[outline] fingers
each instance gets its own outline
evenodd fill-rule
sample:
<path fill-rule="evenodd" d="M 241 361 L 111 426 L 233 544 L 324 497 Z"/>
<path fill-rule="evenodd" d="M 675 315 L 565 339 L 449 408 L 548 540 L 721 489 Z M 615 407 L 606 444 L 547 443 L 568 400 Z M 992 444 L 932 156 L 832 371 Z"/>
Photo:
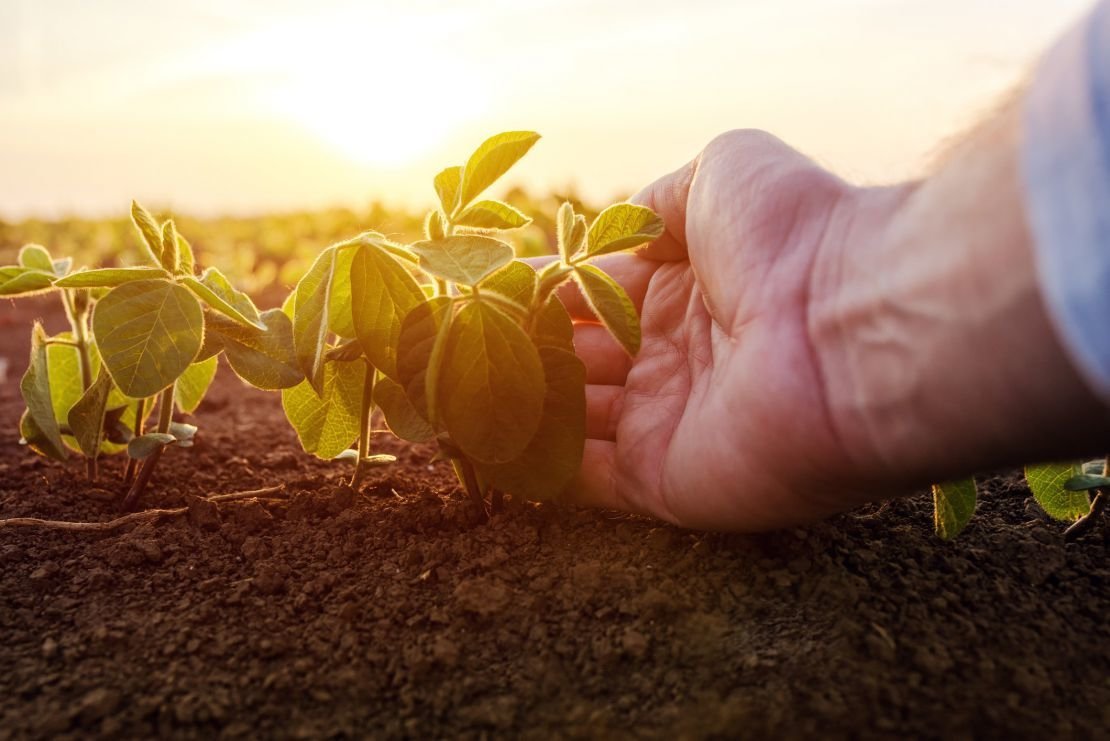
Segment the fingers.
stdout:
<path fill-rule="evenodd" d="M 624 386 L 588 384 L 585 389 L 586 403 L 586 435 L 587 439 L 615 441 L 617 428 L 620 419 L 624 398 Z"/>
<path fill-rule="evenodd" d="M 651 208 L 663 218 L 665 226 L 665 234 L 637 253 L 640 257 L 660 261 L 674 261 L 687 259 L 686 226 L 687 203 L 691 186 L 701 155 L 696 159 L 645 187 L 630 200 L 635 203 Z"/>
<path fill-rule="evenodd" d="M 602 325 L 593 323 L 576 323 L 574 329 L 574 345 L 576 353 L 586 366 L 586 384 L 623 385 L 632 364 L 631 358 Z"/>

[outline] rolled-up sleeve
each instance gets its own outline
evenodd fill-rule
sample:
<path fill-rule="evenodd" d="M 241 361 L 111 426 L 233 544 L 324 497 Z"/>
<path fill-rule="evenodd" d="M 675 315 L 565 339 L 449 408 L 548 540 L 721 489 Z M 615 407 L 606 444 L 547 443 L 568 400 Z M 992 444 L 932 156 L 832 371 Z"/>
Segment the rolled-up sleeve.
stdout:
<path fill-rule="evenodd" d="M 1058 334 L 1080 372 L 1099 395 L 1110 402 L 1110 2 L 1101 2 L 1088 16 L 1068 33 L 1040 62 L 1025 99 L 1021 160 L 1028 221 L 1032 235 L 1041 290 Z"/>

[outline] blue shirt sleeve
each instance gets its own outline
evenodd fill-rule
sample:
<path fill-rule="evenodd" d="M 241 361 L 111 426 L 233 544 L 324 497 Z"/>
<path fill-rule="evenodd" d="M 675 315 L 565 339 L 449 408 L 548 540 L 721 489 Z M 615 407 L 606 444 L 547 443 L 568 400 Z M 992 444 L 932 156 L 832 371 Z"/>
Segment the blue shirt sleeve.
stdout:
<path fill-rule="evenodd" d="M 1021 156 L 1027 217 L 1032 236 L 1041 290 L 1055 328 L 1080 373 L 1100 396 L 1110 402 L 1110 0 L 1101 2 L 1041 60 L 1024 101 Z"/>

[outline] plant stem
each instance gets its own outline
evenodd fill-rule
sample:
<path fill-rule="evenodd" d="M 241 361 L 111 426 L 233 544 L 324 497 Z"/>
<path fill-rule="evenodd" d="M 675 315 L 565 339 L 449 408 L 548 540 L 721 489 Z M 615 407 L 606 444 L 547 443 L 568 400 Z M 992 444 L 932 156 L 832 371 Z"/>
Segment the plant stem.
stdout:
<path fill-rule="evenodd" d="M 1089 512 L 1066 529 L 1064 534 L 1065 542 L 1072 542 L 1091 530 L 1106 507 L 1108 498 L 1110 498 L 1110 490 L 1101 488 L 1094 491 Z M 1102 476 L 1110 476 L 1110 454 L 1104 460 Z"/>
<path fill-rule="evenodd" d="M 146 413 L 146 398 L 140 398 L 137 403 L 136 408 L 135 420 L 132 431 L 134 437 L 142 436 Z M 133 458 L 128 460 L 124 480 L 124 485 L 129 486 L 133 481 L 138 465 L 139 461 Z"/>
<path fill-rule="evenodd" d="M 473 464 L 469 459 L 462 457 L 457 459 L 462 470 L 463 474 L 464 484 L 471 499 L 483 507 L 485 506 L 484 497 L 481 491 Z"/>
<path fill-rule="evenodd" d="M 160 446 L 144 461 L 135 481 L 121 504 L 121 509 L 126 510 L 132 508 L 145 489 L 164 450 L 164 446 Z M 175 381 L 161 393 L 159 400 L 159 419 L 157 431 L 161 433 L 167 433 L 172 422 L 174 401 Z"/>
<path fill-rule="evenodd" d="M 374 406 L 373 401 L 373 394 L 375 383 L 376 368 L 366 362 L 367 367 L 361 403 L 360 428 L 358 447 L 358 457 L 350 486 L 357 491 L 362 482 L 365 471 L 365 462 L 370 453 L 370 440 L 372 435 L 371 420 Z"/>
<path fill-rule="evenodd" d="M 78 310 L 72 292 L 67 290 L 65 294 L 71 309 L 70 317 L 74 338 L 74 344 L 78 352 L 82 386 L 83 391 L 87 391 L 92 385 L 92 371 L 88 337 L 88 310 Z M 98 476 L 97 450 L 91 456 L 86 457 L 86 468 L 87 478 L 91 481 L 96 481 Z"/>

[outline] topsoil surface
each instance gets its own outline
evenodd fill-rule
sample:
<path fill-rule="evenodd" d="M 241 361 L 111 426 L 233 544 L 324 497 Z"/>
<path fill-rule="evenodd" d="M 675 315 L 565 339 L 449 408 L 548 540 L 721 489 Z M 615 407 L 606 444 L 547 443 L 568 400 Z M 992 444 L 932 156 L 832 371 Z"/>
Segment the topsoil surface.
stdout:
<path fill-rule="evenodd" d="M 463 497 L 446 463 L 432 463 L 430 447 L 377 443 L 400 458 L 355 492 L 343 485 L 349 468 L 305 456 L 283 417 L 278 396 L 247 389 L 222 367 L 210 395 L 194 416 L 200 428 L 194 449 L 167 451 L 143 506 L 174 507 L 199 497 L 283 484 L 285 498 L 240 501 L 107 534 L 0 529 L 0 739 L 54 737 L 288 738 L 593 737 L 615 738 L 848 737 L 1107 737 L 1110 720 L 1110 622 L 1106 527 L 1065 545 L 1061 526 L 1043 519 L 1015 473 L 989 479 L 972 525 L 952 544 L 934 538 L 928 493 L 805 528 L 754 537 L 690 532 L 636 517 L 550 505 L 515 507 L 488 520 Z M 86 483 L 80 462 L 46 462 L 18 445 L 19 379 L 26 362 L 29 317 L 45 312 L 55 330 L 61 318 L 46 302 L 0 307 L 0 438 L 0 515 L 83 521 L 112 520 L 123 460 L 106 460 L 101 484 Z"/>

